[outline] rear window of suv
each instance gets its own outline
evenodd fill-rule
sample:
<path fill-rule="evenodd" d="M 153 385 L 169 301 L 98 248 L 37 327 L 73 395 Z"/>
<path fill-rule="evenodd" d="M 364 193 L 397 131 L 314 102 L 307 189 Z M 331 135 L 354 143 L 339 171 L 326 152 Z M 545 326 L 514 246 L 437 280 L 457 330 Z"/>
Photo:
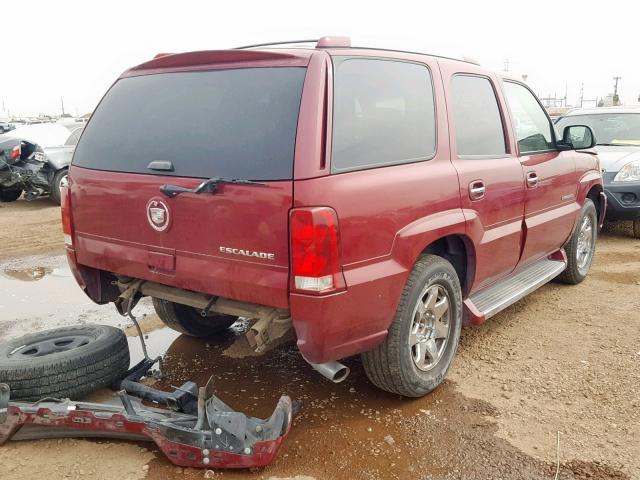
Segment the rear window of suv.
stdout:
<path fill-rule="evenodd" d="M 75 151 L 73 165 L 99 170 L 203 178 L 218 177 L 257 180 L 283 180 L 292 178 L 295 138 L 302 88 L 306 69 L 298 67 L 268 67 L 198 72 L 165 73 L 124 78 L 117 81 L 103 99 L 90 120 Z M 171 161 L 175 171 L 151 171 L 147 166 L 154 161 Z"/>

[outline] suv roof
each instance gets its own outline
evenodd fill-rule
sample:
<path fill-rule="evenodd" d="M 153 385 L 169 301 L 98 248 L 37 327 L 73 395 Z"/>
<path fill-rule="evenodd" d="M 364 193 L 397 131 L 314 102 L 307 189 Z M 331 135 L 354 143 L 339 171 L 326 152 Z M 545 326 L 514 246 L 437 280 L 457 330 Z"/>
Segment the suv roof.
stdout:
<path fill-rule="evenodd" d="M 331 55 L 342 55 L 348 50 L 355 50 L 360 54 L 386 52 L 397 54 L 421 55 L 476 65 L 480 65 L 477 61 L 466 57 L 462 59 L 420 52 L 369 47 L 352 46 L 350 38 L 343 36 L 325 36 L 319 39 L 272 42 L 243 46 L 230 49 L 220 50 L 197 51 L 178 53 L 159 53 L 151 60 L 132 68 L 123 74 L 123 76 L 135 75 L 138 71 L 196 67 L 214 63 L 231 63 L 270 60 L 308 60 L 316 51 L 321 50 L 325 51 Z M 297 47 L 293 45 L 317 42 L 315 47 Z"/>

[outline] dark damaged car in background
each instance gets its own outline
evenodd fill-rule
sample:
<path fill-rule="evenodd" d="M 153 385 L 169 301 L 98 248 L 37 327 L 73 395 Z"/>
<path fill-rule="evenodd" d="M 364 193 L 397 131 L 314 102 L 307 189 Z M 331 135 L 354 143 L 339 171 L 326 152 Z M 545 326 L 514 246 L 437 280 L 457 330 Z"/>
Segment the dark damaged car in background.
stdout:
<path fill-rule="evenodd" d="M 68 170 L 75 148 L 83 127 L 70 129 L 58 124 L 39 124 L 22 126 L 0 136 L 0 202 L 11 202 L 17 200 L 24 193 L 26 200 L 33 200 L 45 196 L 50 196 L 53 201 L 60 204 L 60 189 L 66 186 Z"/>

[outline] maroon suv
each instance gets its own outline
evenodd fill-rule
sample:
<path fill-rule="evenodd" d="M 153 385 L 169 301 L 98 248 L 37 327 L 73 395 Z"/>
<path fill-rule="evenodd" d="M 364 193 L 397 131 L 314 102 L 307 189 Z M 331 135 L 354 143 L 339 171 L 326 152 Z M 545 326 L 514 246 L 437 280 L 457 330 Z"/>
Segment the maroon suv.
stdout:
<path fill-rule="evenodd" d="M 253 48 L 161 55 L 124 73 L 109 90 L 91 118 L 76 149 L 63 206 L 63 220 L 68 256 L 78 282 L 95 303 L 113 302 L 125 314 L 143 295 L 152 297 L 158 315 L 169 327 L 202 338 L 221 332 L 242 316 L 253 321 L 247 340 L 259 352 L 292 327 L 303 357 L 328 378 L 341 381 L 349 371 L 337 360 L 360 353 L 369 379 L 380 388 L 406 396 L 421 396 L 435 388 L 444 378 L 455 354 L 463 322 L 480 323 L 555 277 L 573 285 L 583 280 L 590 267 L 606 202 L 591 129 L 573 125 L 559 139 L 547 114 L 527 85 L 463 61 L 416 53 L 351 47 L 347 38 L 326 36 L 313 48 Z"/>

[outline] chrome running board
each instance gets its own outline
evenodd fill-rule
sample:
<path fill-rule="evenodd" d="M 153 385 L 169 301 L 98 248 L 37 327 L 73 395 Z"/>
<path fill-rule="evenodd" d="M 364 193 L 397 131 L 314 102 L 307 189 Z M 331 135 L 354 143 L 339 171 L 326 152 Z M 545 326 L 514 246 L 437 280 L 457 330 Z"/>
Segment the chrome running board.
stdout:
<path fill-rule="evenodd" d="M 471 295 L 469 298 L 475 306 L 487 319 L 513 304 L 527 295 L 550 281 L 563 271 L 566 267 L 564 262 L 545 258 L 514 273 L 505 279 Z"/>

